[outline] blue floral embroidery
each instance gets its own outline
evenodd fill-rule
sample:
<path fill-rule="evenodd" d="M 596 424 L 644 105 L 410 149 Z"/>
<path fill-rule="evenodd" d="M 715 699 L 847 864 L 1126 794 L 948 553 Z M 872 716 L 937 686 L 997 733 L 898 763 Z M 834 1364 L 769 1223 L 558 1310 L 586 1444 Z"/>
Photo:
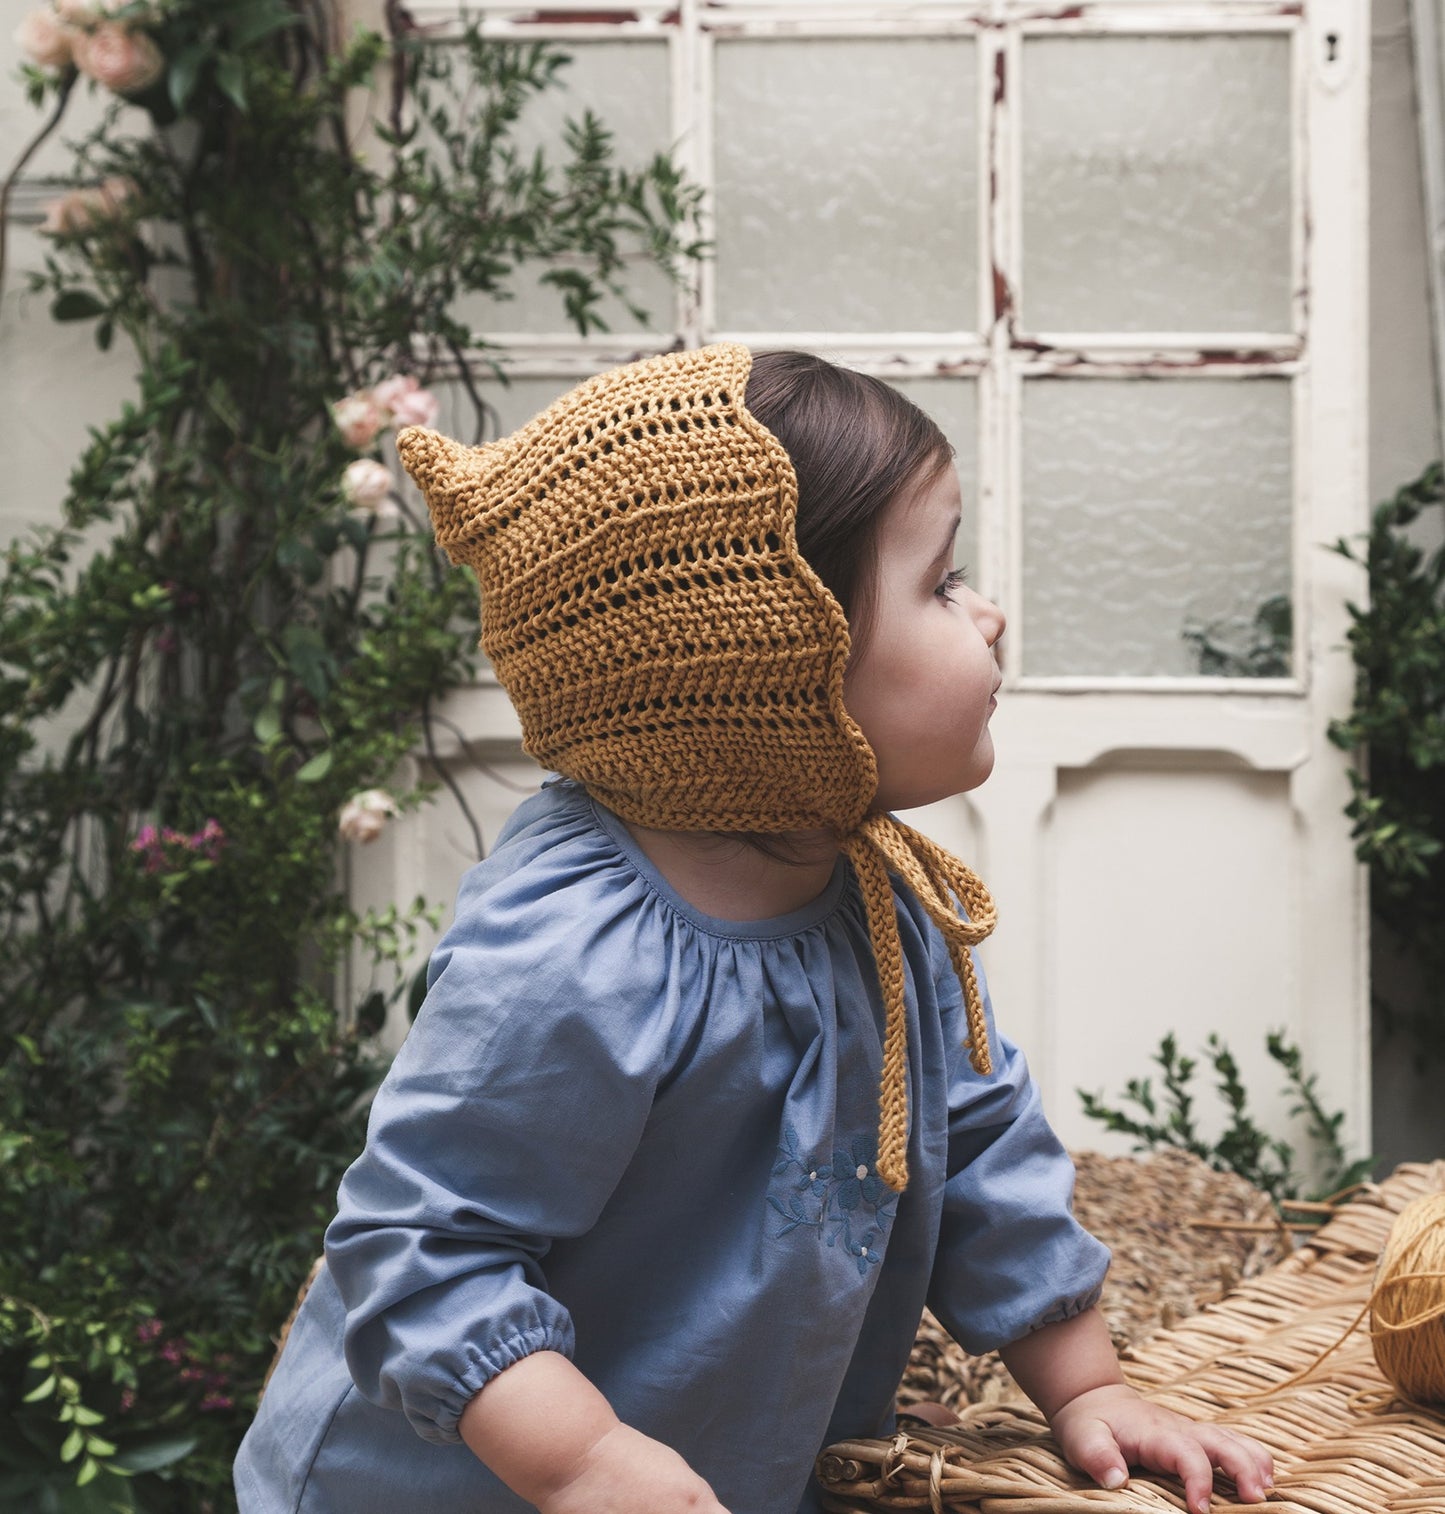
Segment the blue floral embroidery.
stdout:
<path fill-rule="evenodd" d="M 785 1194 L 769 1194 L 768 1203 L 784 1222 L 776 1234 L 780 1237 L 800 1228 L 814 1229 L 829 1246 L 839 1244 L 855 1259 L 860 1276 L 879 1263 L 888 1228 L 894 1216 L 897 1196 L 877 1174 L 874 1148 L 867 1138 L 855 1138 L 846 1149 L 835 1149 L 828 1163 L 811 1158 L 801 1150 L 796 1130 L 788 1124 L 773 1171 L 775 1178 L 787 1178 Z"/>

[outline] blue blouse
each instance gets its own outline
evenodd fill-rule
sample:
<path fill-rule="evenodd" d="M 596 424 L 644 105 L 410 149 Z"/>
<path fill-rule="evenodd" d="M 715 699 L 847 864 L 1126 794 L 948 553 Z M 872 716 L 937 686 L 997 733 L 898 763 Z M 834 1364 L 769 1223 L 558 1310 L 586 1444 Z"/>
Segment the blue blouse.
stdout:
<path fill-rule="evenodd" d="M 465 876 L 454 922 L 430 962 L 428 998 L 373 1103 L 366 1148 L 344 1177 L 320 1275 L 306 1299 L 235 1467 L 241 1514 L 510 1514 L 527 1508 L 460 1443 L 456 1422 L 468 1400 L 498 1372 L 537 1349 L 568 1354 L 628 1423 L 676 1448 L 733 1514 L 786 1514 L 815 1508 L 810 1473 L 817 1452 L 834 1438 L 885 1434 L 925 1301 L 965 1349 L 980 1353 L 1086 1308 L 1098 1298 L 1109 1253 L 1071 1218 L 1073 1167 L 1045 1119 L 1022 1054 L 990 1028 L 996 1073 L 980 1078 L 968 1064 L 961 994 L 942 938 L 902 885 L 895 889 L 909 1000 L 910 1187 L 899 1197 L 875 1169 L 883 1015 L 862 900 L 849 864 L 840 858 L 826 891 L 798 912 L 743 924 L 704 916 L 671 889 L 614 816 L 573 783 L 554 779 L 510 819 L 490 857 Z"/>

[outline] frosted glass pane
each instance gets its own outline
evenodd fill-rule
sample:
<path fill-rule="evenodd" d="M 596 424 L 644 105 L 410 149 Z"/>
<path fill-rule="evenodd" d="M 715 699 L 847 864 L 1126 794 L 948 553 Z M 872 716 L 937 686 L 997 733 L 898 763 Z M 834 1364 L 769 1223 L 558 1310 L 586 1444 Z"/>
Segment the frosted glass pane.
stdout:
<path fill-rule="evenodd" d="M 891 380 L 893 386 L 931 417 L 939 426 L 955 449 L 955 462 L 960 480 L 962 499 L 962 519 L 955 551 L 955 566 L 970 568 L 970 582 L 978 587 L 977 565 L 979 473 L 978 454 L 978 394 L 976 381 L 971 379 L 914 378 Z"/>
<path fill-rule="evenodd" d="M 721 328 L 735 330 L 972 330 L 977 323 L 975 50 L 971 39 L 893 39 L 723 40 L 716 45 L 716 315 Z"/>
<path fill-rule="evenodd" d="M 1025 386 L 1023 421 L 1023 670 L 1030 675 L 1280 675 L 1288 672 L 1288 630 L 1279 626 L 1280 597 L 1291 594 L 1291 393 L 1288 379 L 1142 381 L 1137 380 L 1034 381 Z"/>
<path fill-rule="evenodd" d="M 977 382 L 971 379 L 916 378 L 892 380 L 893 386 L 933 418 L 955 448 L 963 499 L 963 517 L 955 560 L 960 565 L 976 564 L 978 476 Z M 481 386 L 482 397 L 495 409 L 495 424 L 489 419 L 486 440 L 516 430 L 580 380 L 575 378 L 530 376 L 515 378 L 509 387 L 491 381 Z M 472 444 L 475 436 L 475 411 L 461 384 L 447 383 L 435 386 L 441 405 L 437 426 L 444 432 Z"/>
<path fill-rule="evenodd" d="M 492 411 L 486 421 L 482 441 L 491 441 L 515 431 L 566 391 L 582 381 L 579 376 L 526 377 L 515 377 L 508 386 L 485 377 L 478 385 L 479 394 Z M 441 404 L 436 428 L 471 445 L 477 444 L 475 407 L 461 383 L 445 382 L 433 386 Z"/>
<path fill-rule="evenodd" d="M 573 61 L 559 72 L 557 85 L 533 97 L 515 130 L 519 161 L 526 163 L 539 146 L 552 164 L 564 161 L 564 123 L 591 109 L 612 135 L 619 165 L 636 171 L 670 145 L 668 44 L 660 41 L 604 42 L 568 41 L 566 51 Z M 495 331 L 550 333 L 574 332 L 559 291 L 535 281 L 544 268 L 540 265 L 523 271 L 512 283 L 516 298 L 504 301 L 473 295 L 457 302 L 456 313 L 482 335 Z M 634 239 L 619 244 L 637 263 L 626 285 L 632 300 L 650 314 L 650 331 L 671 331 L 674 325 L 675 288 L 665 273 L 641 261 L 643 249 Z M 643 330 L 618 299 L 606 295 L 595 308 L 612 331 Z"/>
<path fill-rule="evenodd" d="M 1021 308 L 1024 325 L 1032 331 L 1288 331 L 1290 327 L 1290 42 L 1281 36 L 1234 36 L 1057 38 L 1024 42 L 1022 124 L 1023 246 Z"/>

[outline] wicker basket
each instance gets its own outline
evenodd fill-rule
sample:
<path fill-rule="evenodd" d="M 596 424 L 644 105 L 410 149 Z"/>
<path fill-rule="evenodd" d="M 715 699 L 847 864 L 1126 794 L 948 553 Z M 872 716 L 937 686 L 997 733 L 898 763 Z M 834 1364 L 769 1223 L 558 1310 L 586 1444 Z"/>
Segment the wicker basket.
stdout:
<path fill-rule="evenodd" d="M 1367 1331 L 1357 1330 L 1303 1381 L 1282 1387 L 1338 1339 L 1370 1296 L 1376 1264 L 1396 1213 L 1414 1198 L 1445 1189 L 1445 1162 L 1407 1165 L 1351 1202 L 1292 1256 L 1124 1357 L 1128 1378 L 1150 1398 L 1198 1419 L 1218 1419 L 1268 1445 L 1276 1460 L 1276 1494 L 1268 1509 L 1294 1514 L 1445 1514 L 1445 1417 L 1398 1403 L 1375 1364 Z M 966 1409 L 957 1428 L 908 1430 L 891 1440 L 844 1441 L 828 1448 L 817 1464 L 826 1509 L 837 1511 L 933 1510 L 1004 1514 L 1135 1514 L 1186 1508 L 1178 1482 L 1165 1476 L 1138 1475 L 1116 1493 L 1100 1489 L 1065 1464 L 1038 1413 L 1024 1406 L 982 1405 Z M 1232 1485 L 1222 1478 L 1216 1485 L 1217 1506 L 1236 1507 Z"/>

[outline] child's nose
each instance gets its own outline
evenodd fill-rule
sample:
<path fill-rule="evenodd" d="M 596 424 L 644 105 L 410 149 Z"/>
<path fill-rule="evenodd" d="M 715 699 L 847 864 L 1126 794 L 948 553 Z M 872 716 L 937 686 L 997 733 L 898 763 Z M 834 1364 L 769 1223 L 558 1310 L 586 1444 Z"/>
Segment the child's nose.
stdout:
<path fill-rule="evenodd" d="M 1002 609 L 996 604 L 980 596 L 976 596 L 975 615 L 983 635 L 990 646 L 994 646 L 1002 636 L 1006 627 L 1006 618 Z"/>

